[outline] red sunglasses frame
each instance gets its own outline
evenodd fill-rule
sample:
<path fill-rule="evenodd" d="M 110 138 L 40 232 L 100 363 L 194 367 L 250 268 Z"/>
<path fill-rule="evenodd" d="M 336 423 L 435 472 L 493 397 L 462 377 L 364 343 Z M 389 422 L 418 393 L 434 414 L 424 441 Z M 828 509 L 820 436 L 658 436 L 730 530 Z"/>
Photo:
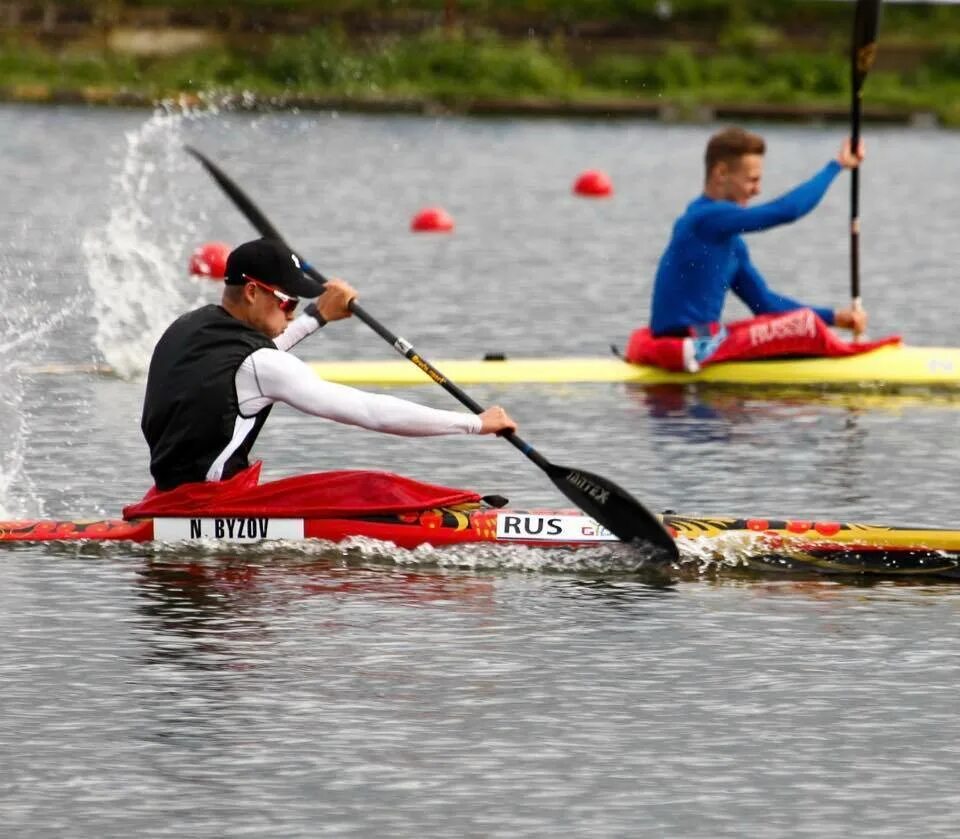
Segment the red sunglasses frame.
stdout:
<path fill-rule="evenodd" d="M 251 276 L 246 274 L 240 275 L 248 282 L 253 283 L 261 288 L 270 292 L 277 299 L 279 308 L 283 313 L 288 314 L 295 311 L 300 302 L 300 298 L 295 296 L 288 295 L 282 292 L 270 285 Z"/>

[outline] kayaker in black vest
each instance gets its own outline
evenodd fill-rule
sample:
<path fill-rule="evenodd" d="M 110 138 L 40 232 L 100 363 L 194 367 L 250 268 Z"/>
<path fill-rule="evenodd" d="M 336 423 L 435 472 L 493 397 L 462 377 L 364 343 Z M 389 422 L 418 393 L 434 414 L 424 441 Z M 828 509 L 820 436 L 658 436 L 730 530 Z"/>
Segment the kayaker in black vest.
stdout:
<path fill-rule="evenodd" d="M 417 436 L 456 434 L 490 434 L 518 427 L 501 406 L 494 406 L 479 415 L 434 409 L 391 396 L 373 394 L 319 379 L 302 360 L 286 351 L 330 321 L 350 317 L 349 303 L 358 293 L 344 281 L 330 278 L 324 286 L 304 274 L 296 256 L 280 241 L 262 238 L 238 246 L 228 257 L 221 305 L 206 305 L 178 318 L 158 340 L 149 368 L 141 427 L 150 449 L 150 469 L 158 490 L 169 490 L 184 483 L 227 479 L 248 465 L 248 455 L 274 403 L 283 402 L 312 415 L 391 434 Z M 296 319 L 294 313 L 300 297 L 316 297 Z"/>

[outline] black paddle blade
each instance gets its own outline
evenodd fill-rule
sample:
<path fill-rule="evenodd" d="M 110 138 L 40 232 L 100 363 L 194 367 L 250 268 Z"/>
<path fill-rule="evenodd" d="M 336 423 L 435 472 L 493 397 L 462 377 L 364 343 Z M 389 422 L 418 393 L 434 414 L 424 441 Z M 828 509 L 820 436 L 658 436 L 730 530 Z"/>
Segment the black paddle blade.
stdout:
<path fill-rule="evenodd" d="M 198 160 L 242 213 L 251 223 L 261 236 L 276 239 L 283 241 L 282 237 L 265 216 L 236 183 L 215 164 L 195 148 L 188 145 L 184 149 Z"/>
<path fill-rule="evenodd" d="M 852 47 L 852 73 L 854 90 L 859 90 L 874 62 L 876 54 L 876 43 L 880 20 L 881 0 L 857 0 L 854 21 Z"/>
<path fill-rule="evenodd" d="M 196 149 L 188 145 L 184 149 L 199 161 L 228 197 L 259 233 L 264 237 L 285 241 L 279 232 L 252 200 L 226 173 L 204 155 Z M 326 278 L 299 256 L 304 273 L 322 283 L 326 283 Z"/>
<path fill-rule="evenodd" d="M 549 464 L 548 475 L 560 491 L 582 510 L 623 541 L 629 543 L 637 540 L 651 545 L 667 554 L 670 560 L 679 560 L 679 551 L 673 538 L 658 518 L 626 491 L 610 480 L 578 468 Z"/>

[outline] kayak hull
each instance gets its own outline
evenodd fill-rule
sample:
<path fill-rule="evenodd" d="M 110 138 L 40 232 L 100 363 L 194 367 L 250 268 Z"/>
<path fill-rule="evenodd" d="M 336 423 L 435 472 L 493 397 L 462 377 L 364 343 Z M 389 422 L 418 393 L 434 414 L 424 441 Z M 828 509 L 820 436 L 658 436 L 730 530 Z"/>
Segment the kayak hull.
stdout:
<path fill-rule="evenodd" d="M 120 519 L 66 521 L 48 520 L 28 520 L 4 522 L 0 521 L 0 542 L 42 542 L 97 541 L 115 541 L 148 542 L 153 540 L 153 521 L 148 519 L 127 521 Z"/>
<path fill-rule="evenodd" d="M 628 363 L 616 357 L 570 357 L 510 358 L 503 360 L 444 360 L 432 362 L 442 374 L 462 386 L 484 384 L 557 384 L 618 382 L 645 385 L 704 383 L 749 386 L 870 387 L 960 389 L 960 348 L 924 347 L 892 345 L 857 355 L 833 358 L 805 358 L 728 362 L 709 365 L 696 374 L 671 372 L 653 366 Z M 316 374 L 327 380 L 357 386 L 413 386 L 431 384 L 430 376 L 404 358 L 374 361 L 316 361 L 308 363 Z"/>
<path fill-rule="evenodd" d="M 432 509 L 417 513 L 353 518 L 315 518 L 221 517 L 136 519 L 130 520 L 0 522 L 0 542 L 76 542 L 81 540 L 177 543 L 229 548 L 242 544 L 274 540 L 343 542 L 349 539 L 366 538 L 409 549 L 425 545 L 442 548 L 479 543 L 547 548 L 587 549 L 620 544 L 615 537 L 588 517 L 576 510 L 509 510 L 470 504 L 457 507 Z M 663 523 L 678 540 L 682 564 L 685 560 L 716 561 L 769 572 L 907 576 L 918 575 L 960 577 L 960 530 L 887 526 L 823 521 L 664 514 Z"/>

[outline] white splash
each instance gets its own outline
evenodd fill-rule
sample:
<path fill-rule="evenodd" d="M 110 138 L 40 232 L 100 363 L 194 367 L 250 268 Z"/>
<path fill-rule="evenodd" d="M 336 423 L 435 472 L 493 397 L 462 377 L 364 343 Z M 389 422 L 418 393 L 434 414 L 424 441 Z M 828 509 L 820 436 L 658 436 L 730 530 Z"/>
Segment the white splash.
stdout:
<path fill-rule="evenodd" d="M 216 107 L 197 109 L 159 107 L 145 124 L 125 135 L 126 148 L 120 169 L 111 179 L 110 214 L 104 227 L 89 230 L 82 241 L 88 276 L 94 299 L 92 312 L 97 322 L 94 344 L 116 375 L 131 379 L 144 373 L 157 338 L 177 315 L 206 301 L 210 290 L 185 277 L 186 267 L 180 264 L 182 254 L 191 250 L 196 224 L 204 218 L 190 203 L 189 186 L 196 178 L 186 177 L 186 167 L 192 164 L 183 149 L 185 123 L 217 115 Z"/>
<path fill-rule="evenodd" d="M 0 520 L 10 520 L 24 514 L 24 503 L 32 493 L 24 493 L 24 457 L 28 436 L 28 423 L 22 409 L 23 395 L 23 387 L 20 378 L 14 375 L 15 381 L 10 382 L 4 377 L 5 398 L 0 405 L 0 424 L 5 430 L 5 444 L 0 455 Z M 0 360 L 4 354 L 0 349 Z"/>
<path fill-rule="evenodd" d="M 0 427 L 4 432 L 4 444 L 0 450 L 0 520 L 43 515 L 43 504 L 24 468 L 30 437 L 30 417 L 25 405 L 26 383 L 21 370 L 25 356 L 33 358 L 45 345 L 45 336 L 62 323 L 70 303 L 64 301 L 60 310 L 51 314 L 27 303 L 37 296 L 33 270 L 29 264 L 22 263 L 15 266 L 5 265 L 0 268 L 1 275 L 14 281 L 0 284 L 0 358 Z M 16 289 L 16 294 L 7 296 L 8 289 Z"/>

